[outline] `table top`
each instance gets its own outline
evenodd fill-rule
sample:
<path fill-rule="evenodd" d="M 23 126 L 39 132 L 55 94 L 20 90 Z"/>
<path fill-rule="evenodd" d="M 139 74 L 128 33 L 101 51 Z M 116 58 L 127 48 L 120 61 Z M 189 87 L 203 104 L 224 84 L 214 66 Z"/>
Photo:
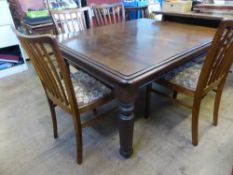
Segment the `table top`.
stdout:
<path fill-rule="evenodd" d="M 65 34 L 57 36 L 57 40 L 62 52 L 71 57 L 73 57 L 72 62 L 80 63 L 90 68 L 94 68 L 99 73 L 108 74 L 108 76 L 116 81 L 123 83 L 131 83 L 137 79 L 137 82 L 144 77 L 155 73 L 168 63 L 186 54 L 188 54 L 198 49 L 209 45 L 216 30 L 212 28 L 191 25 L 168 22 L 161 22 L 148 19 L 140 19 L 123 23 L 99 27 L 80 32 Z"/>
<path fill-rule="evenodd" d="M 171 12 L 161 11 L 157 11 L 153 13 L 157 14 L 168 15 L 183 17 L 189 17 L 202 19 L 213 20 L 222 20 L 224 18 L 228 18 L 233 19 L 233 16 L 219 13 L 202 13 L 193 11 L 187 12 Z"/>

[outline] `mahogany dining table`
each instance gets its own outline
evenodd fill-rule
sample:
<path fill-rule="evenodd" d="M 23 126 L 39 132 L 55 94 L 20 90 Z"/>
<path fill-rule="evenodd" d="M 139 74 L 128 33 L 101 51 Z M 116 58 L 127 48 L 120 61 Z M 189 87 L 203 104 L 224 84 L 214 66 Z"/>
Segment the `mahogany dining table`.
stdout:
<path fill-rule="evenodd" d="M 133 152 L 133 139 L 134 117 L 134 112 L 135 102 L 139 94 L 139 89 L 144 86 L 152 82 L 166 72 L 186 61 L 206 52 L 211 42 L 216 31 L 214 28 L 169 22 L 157 21 L 150 19 L 139 19 L 136 20 L 93 28 L 83 31 L 58 35 L 56 39 L 65 59 L 72 64 L 82 69 L 111 87 L 114 91 L 118 104 L 119 113 L 118 118 L 119 122 L 120 154 L 126 158 L 129 158 Z"/>

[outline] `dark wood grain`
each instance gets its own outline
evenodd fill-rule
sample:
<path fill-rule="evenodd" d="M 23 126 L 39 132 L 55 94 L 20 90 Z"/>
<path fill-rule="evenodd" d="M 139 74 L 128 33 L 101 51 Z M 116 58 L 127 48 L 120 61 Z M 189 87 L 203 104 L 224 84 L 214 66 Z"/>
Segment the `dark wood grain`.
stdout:
<path fill-rule="evenodd" d="M 119 24 L 111 25 L 103 27 L 100 27 L 82 32 L 65 35 L 60 35 L 58 38 L 59 44 L 62 50 L 75 56 L 77 56 L 74 61 L 81 59 L 89 64 L 92 64 L 100 68 L 102 72 L 108 72 L 112 78 L 117 79 L 122 82 L 126 82 L 134 80 L 138 78 L 145 73 L 149 74 L 154 72 L 163 65 L 173 60 L 178 58 L 182 55 L 189 54 L 198 49 L 208 46 L 214 34 L 215 30 L 210 28 L 188 25 L 166 22 L 158 22 L 148 19 L 142 19 Z"/>
<path fill-rule="evenodd" d="M 162 73 L 202 53 L 207 51 L 209 45 L 216 30 L 211 28 L 189 25 L 167 22 L 158 22 L 148 19 L 140 19 L 127 22 L 99 27 L 81 32 L 59 35 L 57 40 L 65 58 L 77 66 L 83 69 L 106 83 L 114 88 L 116 97 L 119 102 L 119 115 L 120 153 L 125 157 L 129 157 L 133 151 L 132 147 L 133 139 L 134 104 L 141 86 L 148 84 L 157 78 Z"/>

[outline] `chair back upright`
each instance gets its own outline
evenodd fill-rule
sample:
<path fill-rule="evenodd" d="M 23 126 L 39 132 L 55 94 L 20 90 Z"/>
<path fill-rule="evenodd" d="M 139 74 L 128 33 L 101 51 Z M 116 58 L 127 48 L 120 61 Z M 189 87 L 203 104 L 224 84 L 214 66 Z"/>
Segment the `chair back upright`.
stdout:
<path fill-rule="evenodd" d="M 50 13 L 52 17 L 53 21 L 55 25 L 57 34 L 61 34 L 66 33 L 80 31 L 85 30 L 88 28 L 92 28 L 92 21 L 91 8 L 87 6 L 88 7 L 79 8 L 75 9 L 59 10 L 50 10 Z M 86 17 L 85 18 L 85 13 L 88 16 Z"/>
<path fill-rule="evenodd" d="M 120 23 L 125 21 L 125 11 L 123 3 L 119 2 L 120 3 L 107 4 L 103 4 L 99 5 L 93 4 L 92 7 L 94 14 L 96 18 L 97 24 L 99 26 L 111 24 Z"/>
<path fill-rule="evenodd" d="M 218 86 L 219 84 L 224 82 L 227 76 L 233 61 L 233 20 L 228 20 L 226 19 L 221 22 L 217 30 L 211 45 L 208 51 L 206 59 L 203 65 L 202 72 L 201 70 L 200 76 L 197 87 L 197 92 L 202 93 L 202 94 L 207 92 L 212 89 Z"/>
<path fill-rule="evenodd" d="M 30 58 L 31 61 L 34 66 L 37 73 L 41 81 L 44 88 L 46 94 L 49 99 L 53 101 L 53 103 L 59 106 L 66 111 L 70 113 L 79 106 L 78 105 L 76 100 L 74 91 L 70 76 L 69 70 L 54 38 L 48 35 L 36 36 L 26 36 L 17 32 L 16 32 L 19 39 L 26 52 Z"/>

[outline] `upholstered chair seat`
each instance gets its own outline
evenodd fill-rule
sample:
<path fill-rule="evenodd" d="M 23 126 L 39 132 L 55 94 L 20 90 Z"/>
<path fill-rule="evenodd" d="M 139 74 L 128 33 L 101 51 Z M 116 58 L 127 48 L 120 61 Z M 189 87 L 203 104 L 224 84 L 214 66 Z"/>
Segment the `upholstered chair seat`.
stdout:
<path fill-rule="evenodd" d="M 79 107 L 93 103 L 102 98 L 104 98 L 112 93 L 112 90 L 107 86 L 102 83 L 93 77 L 84 72 L 80 70 L 72 74 L 71 75 L 71 79 L 74 89 L 75 94 Z"/>
<path fill-rule="evenodd" d="M 200 57 L 200 58 L 190 61 L 172 70 L 167 73 L 162 77 L 163 79 L 168 81 L 173 84 L 182 86 L 186 88 L 191 90 L 195 90 L 197 86 L 198 81 L 203 64 L 203 61 L 205 57 Z"/>

